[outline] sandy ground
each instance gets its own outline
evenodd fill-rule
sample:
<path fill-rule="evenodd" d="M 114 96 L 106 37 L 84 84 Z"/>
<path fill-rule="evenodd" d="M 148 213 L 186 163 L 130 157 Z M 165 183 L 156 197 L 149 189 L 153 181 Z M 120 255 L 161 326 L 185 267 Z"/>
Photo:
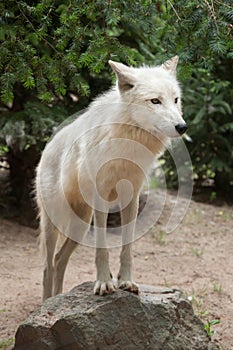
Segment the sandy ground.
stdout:
<path fill-rule="evenodd" d="M 232 207 L 224 206 L 218 207 L 192 201 L 187 214 L 180 226 L 172 233 L 168 235 L 164 234 L 162 221 L 135 243 L 134 251 L 135 261 L 135 282 L 163 286 L 171 286 L 181 289 L 193 303 L 194 309 L 204 322 L 215 320 L 220 320 L 220 324 L 211 326 L 211 330 L 216 332 L 213 336 L 214 341 L 219 342 L 223 350 L 233 350 L 233 299 L 232 295 L 233 283 L 233 241 L 232 237 L 233 225 L 233 214 Z M 11 349 L 15 333 L 18 326 L 32 311 L 40 305 L 42 290 L 41 286 L 42 264 L 37 242 L 38 231 L 28 228 L 7 220 L 0 219 L 0 274 L 1 278 L 0 299 L 0 349 Z M 65 292 L 85 281 L 95 279 L 94 256 L 94 248 L 80 247 L 73 255 L 68 266 L 65 281 Z M 111 268 L 115 277 L 119 266 L 119 248 L 111 249 Z"/>

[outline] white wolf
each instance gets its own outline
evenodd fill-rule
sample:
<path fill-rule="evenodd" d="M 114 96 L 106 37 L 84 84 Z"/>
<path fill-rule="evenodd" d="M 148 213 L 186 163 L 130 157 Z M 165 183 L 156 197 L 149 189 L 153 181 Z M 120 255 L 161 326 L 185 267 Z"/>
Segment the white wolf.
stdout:
<path fill-rule="evenodd" d="M 134 238 L 134 229 L 138 208 L 138 198 L 145 178 L 150 170 L 155 157 L 159 156 L 164 150 L 170 138 L 178 137 L 186 131 L 187 127 L 182 117 L 181 98 L 181 91 L 176 78 L 176 69 L 178 61 L 177 55 L 160 66 L 133 68 L 117 62 L 109 61 L 110 65 L 116 74 L 117 78 L 117 85 L 91 103 L 87 111 L 73 122 L 59 131 L 47 145 L 42 155 L 37 171 L 36 187 L 37 201 L 40 212 L 41 241 L 45 249 L 45 262 L 43 280 L 43 299 L 62 292 L 64 273 L 70 256 L 87 231 L 94 215 L 94 220 L 96 243 L 96 259 L 97 277 L 94 288 L 94 293 L 102 295 L 114 292 L 116 286 L 113 281 L 109 266 L 109 258 L 106 243 L 106 223 L 108 210 L 112 206 L 118 204 L 121 212 L 122 232 L 122 249 L 120 257 L 120 268 L 118 276 L 118 287 L 138 294 L 138 287 L 133 279 L 132 263 L 132 242 Z M 57 239 L 60 233 L 65 234 L 65 239 L 60 249 L 56 249 Z"/>

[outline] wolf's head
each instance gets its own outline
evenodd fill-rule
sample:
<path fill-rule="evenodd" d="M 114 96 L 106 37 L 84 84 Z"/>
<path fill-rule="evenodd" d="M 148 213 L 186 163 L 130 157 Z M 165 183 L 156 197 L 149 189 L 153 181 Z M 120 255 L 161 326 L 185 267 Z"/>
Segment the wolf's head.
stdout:
<path fill-rule="evenodd" d="M 110 61 L 109 62 L 117 77 L 117 85 L 122 101 L 126 103 L 130 111 L 132 118 L 137 125 L 154 133 L 158 133 L 171 138 L 180 136 L 186 131 L 187 127 L 182 117 L 181 98 L 181 91 L 176 76 L 176 69 L 178 61 L 178 56 L 176 56 L 159 66 L 153 67 L 143 67 L 137 68 L 129 67 L 121 63 Z"/>

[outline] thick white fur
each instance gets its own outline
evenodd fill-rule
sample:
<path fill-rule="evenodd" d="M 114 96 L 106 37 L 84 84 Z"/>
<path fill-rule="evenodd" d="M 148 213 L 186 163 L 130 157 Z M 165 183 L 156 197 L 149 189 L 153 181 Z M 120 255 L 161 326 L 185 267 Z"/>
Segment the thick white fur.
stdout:
<path fill-rule="evenodd" d="M 110 271 L 108 260 L 108 251 L 106 245 L 106 223 L 108 210 L 112 205 L 119 204 L 121 208 L 122 227 L 122 250 L 120 258 L 120 269 L 118 277 L 118 287 L 137 293 L 139 287 L 133 282 L 132 261 L 132 246 L 134 226 L 138 209 L 138 198 L 145 176 L 150 170 L 154 158 L 162 153 L 170 137 L 180 136 L 174 127 L 178 124 L 184 124 L 181 109 L 181 94 L 175 73 L 178 60 L 177 56 L 158 67 L 150 67 L 132 68 L 116 62 L 109 62 L 117 76 L 117 86 L 96 99 L 90 106 L 86 112 L 69 125 L 60 130 L 47 145 L 43 153 L 37 171 L 36 185 L 38 206 L 40 211 L 41 241 L 45 248 L 45 262 L 43 282 L 43 299 L 62 292 L 62 288 L 65 269 L 71 254 L 86 232 L 93 215 L 95 224 L 97 245 L 96 254 L 97 277 L 94 292 L 100 294 L 112 293 L 115 289 Z M 59 251 L 55 253 L 58 233 L 64 233 L 68 235 Z M 77 227 L 74 223 L 74 213 L 85 223 Z M 150 101 L 156 98 L 160 100 L 161 104 L 154 104 Z M 127 190 L 131 182 L 131 192 Z M 72 210 L 67 210 L 67 204 Z"/>

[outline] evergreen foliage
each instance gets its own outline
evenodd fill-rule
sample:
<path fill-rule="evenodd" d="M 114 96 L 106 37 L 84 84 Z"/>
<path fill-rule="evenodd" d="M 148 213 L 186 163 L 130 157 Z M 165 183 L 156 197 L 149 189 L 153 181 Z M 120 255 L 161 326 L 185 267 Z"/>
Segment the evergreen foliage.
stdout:
<path fill-rule="evenodd" d="M 35 89 L 36 94 L 42 101 L 49 102 L 60 95 L 64 96 L 69 92 L 77 93 L 82 96 L 90 95 L 90 77 L 94 78 L 100 74 L 109 74 L 110 70 L 106 65 L 108 58 L 116 59 L 133 65 L 146 60 L 146 54 L 138 50 L 140 45 L 147 41 L 148 36 L 153 28 L 152 16 L 155 12 L 155 5 L 147 1 L 86 1 L 74 0 L 58 1 L 44 0 L 35 2 L 31 1 L 13 1 L 9 0 L 0 2 L 1 28 L 0 34 L 1 46 L 0 60 L 1 64 L 1 101 L 7 103 L 12 102 L 16 92 L 16 83 L 27 89 Z"/>
<path fill-rule="evenodd" d="M 27 150 L 34 146 L 40 152 L 55 127 L 72 112 L 82 109 L 97 94 L 109 87 L 114 77 L 107 63 L 111 59 L 135 66 L 143 63 L 150 64 L 158 64 L 175 54 L 180 55 L 179 78 L 182 82 L 184 94 L 183 99 L 185 117 L 189 125 L 189 133 L 194 142 L 188 144 L 194 168 L 195 175 L 199 182 L 206 178 L 225 178 L 228 185 L 232 181 L 233 155 L 233 128 L 232 113 L 233 91 L 232 85 L 233 75 L 233 39 L 233 6 L 231 0 L 175 0 L 160 1 L 138 0 L 129 1 L 121 0 L 99 0 L 95 1 L 65 0 L 54 1 L 50 0 L 27 1 L 1 0 L 0 5 L 0 129 L 0 148 L 8 154 L 23 154 L 27 158 Z M 169 175 L 170 162 L 166 162 Z"/>
<path fill-rule="evenodd" d="M 218 0 L 214 1 L 199 1 L 179 0 L 172 2 L 168 1 L 170 5 L 165 12 L 164 20 L 167 24 L 167 29 L 163 33 L 162 43 L 168 51 L 179 54 L 182 65 L 180 72 L 184 94 L 183 98 L 184 114 L 189 126 L 188 133 L 192 139 L 192 143 L 187 143 L 191 156 L 196 184 L 208 183 L 214 179 L 218 188 L 227 189 L 233 189 L 233 114 L 232 110 L 233 98 L 233 5 L 231 0 L 222 1 Z M 167 161 L 165 166 L 170 184 L 176 183 L 174 175 L 172 162 Z"/>

